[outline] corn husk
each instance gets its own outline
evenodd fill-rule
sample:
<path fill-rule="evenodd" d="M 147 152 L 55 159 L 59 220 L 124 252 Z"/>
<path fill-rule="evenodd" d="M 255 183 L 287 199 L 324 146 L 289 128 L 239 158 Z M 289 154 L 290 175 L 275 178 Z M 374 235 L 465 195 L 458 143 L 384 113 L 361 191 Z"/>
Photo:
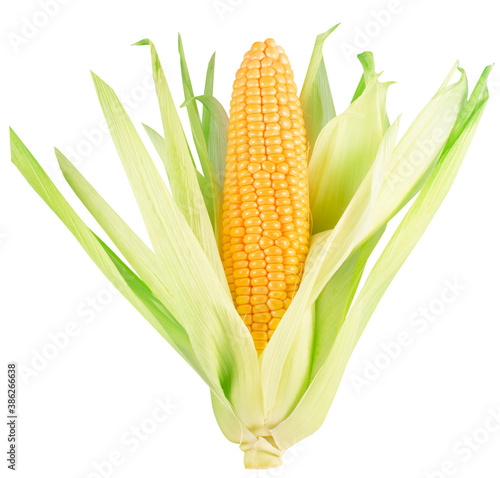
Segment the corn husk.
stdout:
<path fill-rule="evenodd" d="M 358 56 L 364 71 L 348 110 L 336 116 L 321 47 L 335 27 L 317 37 L 301 95 L 310 151 L 309 173 L 313 234 L 301 286 L 263 354 L 258 358 L 251 336 L 234 307 L 220 259 L 220 222 L 228 117 L 221 103 L 213 96 L 215 55 L 209 61 L 203 94 L 195 96 L 180 36 L 179 43 L 184 99 L 201 172 L 197 168 L 154 44 L 146 39 L 137 44 L 149 46 L 162 126 L 161 133 L 144 125 L 154 153 L 160 156 L 169 179 L 166 185 L 147 148 L 112 88 L 93 73 L 94 85 L 115 146 L 144 221 L 152 247 L 144 243 L 59 150 L 55 153 L 65 179 L 114 245 L 115 252 L 82 221 L 14 131 L 10 130 L 12 160 L 32 187 L 63 222 L 106 277 L 190 365 L 208 385 L 217 422 L 225 436 L 244 451 L 246 468 L 265 468 L 281 465 L 283 452 L 318 429 L 326 417 L 353 349 L 387 287 L 425 230 L 449 190 L 472 139 L 488 99 L 486 80 L 492 67 L 486 68 L 468 99 L 466 73 L 456 65 L 404 134 L 399 134 L 399 117 L 390 125 L 385 105 L 389 82 L 381 82 L 370 51 Z M 364 282 L 360 283 L 369 259 L 391 219 L 410 201 L 414 200 Z M 456 72 L 461 76 L 455 83 L 449 83 Z"/>

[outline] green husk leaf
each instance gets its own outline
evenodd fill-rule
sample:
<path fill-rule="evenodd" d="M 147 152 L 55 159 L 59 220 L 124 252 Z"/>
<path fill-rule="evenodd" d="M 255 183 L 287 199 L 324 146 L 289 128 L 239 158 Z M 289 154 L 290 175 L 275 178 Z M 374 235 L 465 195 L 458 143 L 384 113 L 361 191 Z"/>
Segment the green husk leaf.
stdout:
<path fill-rule="evenodd" d="M 328 37 L 339 25 L 339 23 L 322 34 L 317 36 L 308 68 L 300 96 L 301 103 L 304 113 L 304 118 L 306 126 L 307 141 L 311 150 L 314 146 L 317 137 L 322 129 L 331 119 L 335 117 L 335 110 L 325 65 L 322 52 L 323 45 Z"/>
<path fill-rule="evenodd" d="M 352 104 L 363 93 L 367 85 L 376 74 L 374 60 L 372 52 L 367 51 L 362 53 L 357 56 L 362 65 L 364 71 L 359 82 L 351 101 Z"/>
<path fill-rule="evenodd" d="M 205 81 L 204 94 L 206 96 L 213 96 L 214 83 L 215 67 L 215 60 L 216 54 L 214 52 L 208 63 L 206 77 Z M 202 127 L 205 141 L 208 145 L 210 139 L 211 119 L 211 115 L 209 111 L 205 105 L 202 114 Z"/>
<path fill-rule="evenodd" d="M 218 220 L 211 221 L 210 214 L 206 207 L 202 192 L 199 186 L 196 172 L 179 117 L 155 48 L 153 43 L 148 40 L 143 40 L 142 44 L 148 42 L 150 46 L 153 73 L 163 126 L 165 143 L 165 154 L 162 158 L 167 172 L 174 199 L 213 265 L 221 280 L 225 280 L 219 258 L 219 252 L 217 242 L 215 238 L 220 236 L 214 234 L 212 225 L 218 233 Z M 215 200 L 210 210 L 215 216 Z"/>
<path fill-rule="evenodd" d="M 168 242 L 166 237 L 165 226 L 169 221 L 166 204 L 173 202 L 170 194 L 131 121 L 113 90 L 93 73 L 94 84 L 114 143 L 125 170 L 138 204 L 155 251 L 160 258 L 167 253 L 165 249 Z M 209 219 L 200 193 L 190 198 L 191 200 L 184 212 L 191 221 L 188 223 L 208 258 L 221 283 L 226 280 L 217 247 L 212 231 Z M 180 162 L 179 166 L 186 174 L 180 173 L 186 180 L 192 189 L 191 193 L 199 192 L 195 174 L 188 162 L 189 158 L 184 157 L 184 163 Z M 170 142 L 166 141 L 167 151 Z M 180 186 L 177 180 L 173 184 Z M 159 94 L 167 94 L 164 90 Z M 178 206 L 171 204 L 176 210 Z"/>
<path fill-rule="evenodd" d="M 383 165 L 380 171 L 380 162 L 375 161 L 373 166 L 363 182 L 334 230 L 323 238 L 324 258 L 319 266 L 315 264 L 315 293 L 311 296 L 316 298 L 338 267 L 338 258 L 343 245 L 350 242 L 344 237 L 346 233 L 353 237 L 349 232 L 354 224 L 363 216 L 370 220 L 368 225 L 358 230 L 362 232 L 355 240 L 354 248 L 363 243 L 392 218 L 402 201 L 422 178 L 430 166 L 441 153 L 457 117 L 465 102 L 467 91 L 467 82 L 463 73 L 458 81 L 436 94 L 420 113 L 389 156 L 381 159 Z M 375 199 L 368 199 L 373 195 L 372 186 L 377 175 L 382 181 Z M 412 167 L 408 170 L 404 169 L 410 161 Z M 367 206 L 371 211 L 364 211 Z M 383 176 L 379 175 L 383 169 Z M 331 247 L 336 243 L 338 247 Z M 309 256 L 314 259 L 310 251 Z"/>
<path fill-rule="evenodd" d="M 485 99 L 485 95 L 487 95 L 487 91 L 485 88 L 486 81 L 494 65 L 490 65 L 485 68 L 464 108 L 461 110 L 443 151 L 443 155 L 451 148 L 463 130 L 465 126 L 476 109 Z M 396 214 L 416 195 L 430 175 L 436 163 L 435 161 L 422 178 L 402 202 L 394 213 Z"/>
<path fill-rule="evenodd" d="M 296 335 L 290 350 L 283 363 L 283 368 L 279 376 L 279 380 L 276 386 L 276 397 L 272 406 L 271 401 L 265 402 L 266 410 L 266 424 L 270 429 L 285 419 L 298 403 L 306 390 L 308 385 L 312 364 L 314 338 L 315 316 L 315 308 L 313 306 L 303 311 L 301 333 Z M 269 395 L 265 395 L 265 399 L 269 399 Z"/>
<path fill-rule="evenodd" d="M 167 151 L 165 143 L 165 140 L 162 135 L 148 125 L 144 124 L 143 123 L 143 127 L 148 135 L 157 153 L 162 160 L 164 162 L 168 161 Z M 196 175 L 200 189 L 203 195 L 204 188 L 209 187 L 208 182 L 204 176 L 195 168 Z M 208 207 L 212 207 L 211 202 L 205 200 L 205 205 L 212 221 L 212 215 L 213 211 L 210 211 Z"/>
<path fill-rule="evenodd" d="M 213 207 L 213 199 L 211 196 L 211 187 L 207 179 L 195 168 L 198 183 L 213 227 L 215 222 Z M 155 130 L 147 125 L 143 124 L 143 126 L 157 152 L 160 157 L 164 162 L 168 161 L 164 138 Z"/>
<path fill-rule="evenodd" d="M 140 208 L 162 271 L 169 271 L 161 275 L 174 299 L 171 309 L 173 314 L 178 317 L 189 336 L 197 357 L 204 369 L 214 391 L 220 400 L 226 398 L 233 407 L 237 416 L 248 429 L 262 427 L 261 388 L 257 355 L 250 335 L 237 313 L 230 297 L 193 233 L 171 197 L 128 117 L 110 87 L 95 76 L 96 87 L 109 128 Z M 222 266 L 219 258 L 218 266 Z"/>
<path fill-rule="evenodd" d="M 204 381 L 207 381 L 203 369 L 199 363 L 193 350 L 188 336 L 185 330 L 165 306 L 155 296 L 147 285 L 98 237 L 95 233 L 94 235 L 101 245 L 130 289 L 135 295 L 135 297 L 126 294 L 122 293 L 126 299 L 134 305 L 135 298 L 139 299 L 144 307 L 135 306 L 138 311 L 147 319 L 174 348 L 192 367 Z M 161 327 L 160 331 L 155 324 L 156 320 Z"/>
<path fill-rule="evenodd" d="M 352 99 L 351 101 L 351 105 L 356 99 L 358 99 L 366 88 L 366 86 L 364 74 L 363 74 L 358 84 Z"/>
<path fill-rule="evenodd" d="M 165 297 L 162 289 L 163 285 L 155 275 L 156 271 L 154 258 L 148 249 L 92 187 L 71 163 L 60 152 L 56 150 L 61 169 L 68 183 L 120 250 L 145 276 L 155 289 L 159 289 L 159 294 L 168 304 L 173 299 L 168 296 Z M 173 322 L 176 328 L 182 331 L 184 340 L 188 343 L 183 347 L 188 349 L 189 354 L 185 353 L 182 348 L 179 352 L 211 388 L 213 388 L 194 352 L 186 332 L 165 307 L 149 290 L 147 286 L 129 270 L 115 254 L 108 250 L 108 254 L 131 287 L 147 306 L 160 323 L 169 319 Z M 216 411 L 227 418 L 221 422 L 221 427 L 229 424 L 237 430 L 240 436 L 250 440 L 253 436 L 249 430 L 237 419 L 232 408 L 229 407 L 226 401 L 221 401 L 212 389 L 211 393 L 218 406 Z M 144 259 L 134 257 L 142 252 Z M 127 243 L 127 238 L 131 238 L 132 248 Z M 161 141 L 158 147 L 165 144 Z M 147 267 L 141 262 L 147 262 Z"/>
<path fill-rule="evenodd" d="M 323 129 L 318 137 L 310 160 L 309 171 L 311 198 L 311 208 L 313 219 L 313 233 L 333 229 L 344 212 L 373 163 L 380 143 L 389 125 L 386 110 L 386 98 L 387 90 L 391 83 L 380 83 L 372 68 L 373 60 L 371 52 L 359 56 L 364 66 L 368 85 L 361 95 L 345 112 L 331 120 Z"/>
<path fill-rule="evenodd" d="M 357 289 L 367 261 L 385 230 L 385 226 L 378 231 L 364 244 L 351 254 L 329 281 L 315 302 L 315 316 L 313 352 L 310 378 L 315 376 L 325 360 L 346 317 Z"/>
<path fill-rule="evenodd" d="M 401 201 L 421 178 L 430 165 L 441 152 L 458 114 L 456 105 L 462 108 L 467 85 L 463 74 L 459 81 L 436 94 L 418 116 L 391 154 L 390 149 L 381 143 L 382 150 L 341 218 L 333 230 L 323 232 L 312 237 L 310 249 L 306 260 L 304 276 L 297 294 L 286 312 L 261 358 L 265 413 L 279 403 L 278 394 L 280 375 L 285 372 L 283 366 L 290 352 L 301 354 L 308 351 L 295 350 L 293 346 L 297 335 L 303 333 L 307 325 L 306 312 L 313 304 L 330 279 L 354 250 L 362 244 L 389 220 Z M 434 138 L 434 143 L 421 157 L 421 161 L 411 170 L 411 174 L 402 178 L 396 191 L 390 190 L 393 179 L 389 180 L 405 160 L 420 151 L 420 143 L 417 139 L 425 139 Z M 385 135 L 392 135 L 397 128 L 391 127 Z M 443 137 L 436 138 L 437 130 Z M 297 382 L 297 389 L 303 386 Z"/>
<path fill-rule="evenodd" d="M 221 401 L 213 391 L 211 391 L 211 399 L 213 411 L 217 422 L 222 432 L 227 439 L 233 443 L 242 444 L 249 443 L 253 443 L 257 441 L 257 436 L 244 426 L 235 414 L 233 409 L 230 408 Z"/>
<path fill-rule="evenodd" d="M 210 124 L 210 135 L 207 143 L 209 159 L 214 169 L 220 191 L 222 191 L 224 183 L 225 167 L 225 160 L 227 148 L 228 138 L 229 119 L 225 110 L 221 103 L 214 97 L 210 95 L 202 95 L 193 97 L 181 106 L 185 106 L 191 102 L 196 100 L 203 104 L 205 110 L 209 116 Z"/>
<path fill-rule="evenodd" d="M 196 102 L 189 101 L 195 97 L 185 56 L 182 40 L 180 34 L 178 36 L 178 47 L 180 58 L 181 71 L 184 95 L 185 99 L 184 104 L 186 107 L 195 145 L 203 172 L 205 177 L 213 177 L 215 173 L 209 159 L 207 146 Z"/>
<path fill-rule="evenodd" d="M 185 100 L 183 104 L 187 110 L 193 138 L 203 172 L 209 186 L 207 196 L 211 197 L 214 222 L 214 233 L 220 249 L 220 239 L 222 235 L 220 229 L 222 209 L 222 200 L 221 196 L 222 192 L 216 170 L 211 162 L 207 143 L 205 137 L 203 128 L 196 102 L 191 100 L 195 97 L 190 77 L 181 37 L 179 33 L 178 38 L 178 49 L 180 57 L 180 63 L 184 94 Z"/>
<path fill-rule="evenodd" d="M 313 301 L 306 308 L 307 292 L 300 301 L 298 308 L 293 311 L 300 316 L 301 327 L 300 332 L 296 334 L 290 347 L 286 350 L 281 372 L 280 381 L 275 385 L 268 386 L 269 382 L 265 381 L 264 395 L 266 415 L 266 424 L 272 428 L 284 420 L 295 407 L 309 384 L 311 372 L 321 365 L 321 361 L 327 353 L 333 342 L 316 341 L 317 333 L 329 334 L 332 339 L 332 318 L 325 315 L 316 316 L 316 309 Z M 371 196 L 366 199 L 367 205 L 360 221 L 351 228 L 350 234 L 362 234 L 364 229 L 369 222 L 371 211 L 370 205 L 374 203 L 384 175 L 383 159 L 389 156 L 389 152 L 394 148 L 399 124 L 399 118 L 390 129 L 382 143 L 379 154 L 381 158 L 374 174 L 371 187 Z M 322 260 L 321 255 L 323 253 L 318 235 L 312 238 L 311 246 L 307 263 L 304 278 L 299 291 L 306 287 L 312 287 L 314 281 L 311 277 L 320 269 L 314 264 L 320 264 Z M 361 266 L 358 261 L 368 260 L 369 246 L 356 261 L 356 266 L 351 272 L 353 276 L 352 281 L 356 280 L 355 276 L 362 273 L 357 271 Z M 264 352 L 262 365 L 264 381 L 269 375 L 269 362 L 265 362 L 266 356 Z M 338 264 L 344 262 L 352 251 L 348 249 L 349 242 L 345 242 L 343 246 L 347 252 Z M 292 303 L 294 308 L 299 293 Z M 356 292 L 349 289 L 349 294 Z M 271 348 L 272 340 L 267 349 Z M 325 311 L 320 308 L 320 313 Z M 279 340 L 284 340 L 281 335 Z"/>
<path fill-rule="evenodd" d="M 152 293 L 145 283 L 134 274 L 99 237 L 90 230 L 64 198 L 36 160 L 12 129 L 10 134 L 12 161 L 34 190 L 59 218 L 74 236 L 96 265 L 125 298 L 129 301 L 186 361 L 203 377 L 203 371 L 196 358 L 186 332 L 174 317 Z"/>
<path fill-rule="evenodd" d="M 431 167 L 436 163 L 447 143 L 455 123 L 467 100 L 467 80 L 464 71 L 460 69 L 461 75 L 458 82 L 440 90 L 417 117 L 396 147 L 388 168 L 388 172 L 376 203 L 370 231 L 374 231 L 393 217 L 408 196 L 423 180 Z"/>
<path fill-rule="evenodd" d="M 202 116 L 202 127 L 205 140 L 207 145 L 209 161 L 211 162 L 215 175 L 218 181 L 220 191 L 222 191 L 224 185 L 225 163 L 225 159 L 227 144 L 228 125 L 225 121 L 227 114 L 222 105 L 215 99 L 209 101 L 215 105 L 204 104 Z M 196 97 L 200 102 L 200 98 L 209 98 L 213 97 L 215 58 L 215 52 L 211 58 L 208 65 L 206 77 L 204 93 L 203 97 Z"/>
<path fill-rule="evenodd" d="M 297 407 L 290 416 L 271 432 L 279 447 L 289 447 L 314 432 L 323 422 L 340 382 L 350 356 L 369 319 L 390 283 L 424 232 L 451 187 L 475 132 L 486 104 L 485 98 L 470 116 L 461 134 L 451 147 L 441 158 L 413 204 L 407 213 L 371 272 L 337 337 L 326 361 L 313 380 L 310 387 Z M 487 99 L 487 91 L 484 86 L 483 95 Z"/>
<path fill-rule="evenodd" d="M 493 65 L 488 65 L 483 71 L 469 99 L 464 107 L 460 112 L 449 137 L 443 152 L 443 157 L 450 150 L 471 122 L 471 118 L 477 113 L 479 109 L 484 107 L 484 103 L 488 100 L 489 96 L 487 86 L 487 80 L 493 68 Z"/>
<path fill-rule="evenodd" d="M 72 189 L 125 258 L 148 285 L 167 308 L 173 306 L 175 300 L 167 282 L 162 278 L 168 275 L 168 271 L 162 270 L 161 265 L 154 253 L 132 230 L 99 194 L 81 174 L 76 168 L 60 151 L 56 149 L 56 155 L 59 165 L 64 177 Z"/>
<path fill-rule="evenodd" d="M 282 397 L 279 381 L 285 377 L 295 385 L 295 393 L 287 392 L 295 399 L 302 394 L 306 383 L 294 374 L 294 370 L 285 366 L 290 361 L 288 356 L 295 356 L 312 367 L 312 350 L 299 337 L 310 334 L 315 324 L 309 320 L 310 308 L 314 306 L 316 297 L 311 298 L 321 268 L 329 253 L 335 256 L 337 261 L 334 265 L 333 275 L 347 259 L 356 247 L 358 240 L 370 224 L 372 209 L 384 176 L 386 160 L 395 143 L 399 120 L 388 130 L 377 156 L 378 163 L 373 169 L 370 179 L 368 194 L 358 197 L 358 202 L 349 208 L 357 208 L 360 213 L 346 220 L 337 237 L 335 232 L 327 231 L 312 237 L 310 248 L 306 261 L 304 276 L 297 294 L 285 314 L 262 357 L 262 371 L 264 390 L 264 405 L 266 413 L 266 424 L 271 428 L 275 428 L 294 408 L 285 408 L 284 404 L 290 404 L 289 397 Z M 273 418 L 277 416 L 281 419 L 270 421 L 267 417 Z M 288 325 L 286 328 L 281 326 L 285 319 Z M 268 410 L 273 410 L 273 415 L 269 414 Z"/>

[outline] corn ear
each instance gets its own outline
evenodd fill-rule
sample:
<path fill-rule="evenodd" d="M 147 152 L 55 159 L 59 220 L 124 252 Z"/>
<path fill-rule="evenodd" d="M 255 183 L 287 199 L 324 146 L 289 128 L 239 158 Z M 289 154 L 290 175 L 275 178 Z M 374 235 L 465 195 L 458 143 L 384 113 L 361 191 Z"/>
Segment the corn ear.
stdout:
<path fill-rule="evenodd" d="M 399 117 L 390 126 L 384 106 L 388 83 L 380 83 L 369 51 L 359 56 L 364 72 L 348 110 L 336 117 L 321 47 L 333 28 L 317 38 L 301 95 L 312 158 L 309 166 L 314 232 L 304 265 L 303 281 L 259 359 L 251 335 L 234 306 L 221 261 L 222 187 L 226 146 L 231 133 L 224 107 L 213 97 L 215 56 L 209 61 L 203 95 L 195 96 L 180 38 L 179 45 L 184 97 L 201 172 L 189 147 L 154 45 L 147 39 L 138 43 L 150 46 L 153 72 L 164 132 L 160 133 L 145 125 L 146 132 L 164 164 L 170 185 L 165 185 L 139 135 L 111 87 L 93 74 L 95 86 L 113 141 L 138 204 L 153 248 L 146 245 L 65 157 L 56 149 L 56 156 L 65 179 L 125 259 L 128 266 L 78 216 L 15 133 L 11 130 L 11 158 L 26 180 L 69 229 L 101 271 L 208 384 L 216 420 L 227 439 L 240 445 L 247 469 L 280 466 L 285 450 L 314 432 L 323 421 L 332 402 L 353 349 L 382 296 L 429 223 L 450 188 L 474 134 L 488 99 L 486 80 L 492 67 L 487 67 L 467 101 L 467 82 L 464 72 L 456 83 L 449 85 L 458 65 L 454 66 L 439 89 L 398 142 Z M 388 222 L 412 199 L 416 198 L 364 282 L 361 277 Z M 197 103 L 204 105 L 201 120 Z"/>

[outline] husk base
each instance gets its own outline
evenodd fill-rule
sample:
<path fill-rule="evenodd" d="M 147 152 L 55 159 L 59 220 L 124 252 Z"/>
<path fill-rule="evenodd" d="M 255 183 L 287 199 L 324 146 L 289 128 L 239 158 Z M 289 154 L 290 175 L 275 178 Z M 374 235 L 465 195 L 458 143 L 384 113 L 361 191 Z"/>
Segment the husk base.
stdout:
<path fill-rule="evenodd" d="M 282 456 L 284 451 L 279 449 L 272 445 L 269 441 L 262 437 L 259 437 L 258 440 L 252 443 L 245 443 L 240 445 L 240 449 L 245 452 L 244 459 L 244 465 L 246 469 L 263 469 L 279 467 L 283 464 Z"/>

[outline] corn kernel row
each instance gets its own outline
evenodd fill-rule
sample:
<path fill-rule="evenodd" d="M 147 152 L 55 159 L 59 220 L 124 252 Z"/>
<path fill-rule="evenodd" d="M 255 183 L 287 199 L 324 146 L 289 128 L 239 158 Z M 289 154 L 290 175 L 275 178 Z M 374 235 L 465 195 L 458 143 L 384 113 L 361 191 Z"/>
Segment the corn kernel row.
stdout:
<path fill-rule="evenodd" d="M 223 263 L 235 306 L 249 330 L 259 353 L 264 349 L 297 291 L 309 245 L 309 214 L 307 172 L 307 150 L 303 115 L 288 58 L 273 39 L 254 44 L 246 54 L 234 81 L 230 112 L 229 137 L 226 164 L 223 211 Z"/>

